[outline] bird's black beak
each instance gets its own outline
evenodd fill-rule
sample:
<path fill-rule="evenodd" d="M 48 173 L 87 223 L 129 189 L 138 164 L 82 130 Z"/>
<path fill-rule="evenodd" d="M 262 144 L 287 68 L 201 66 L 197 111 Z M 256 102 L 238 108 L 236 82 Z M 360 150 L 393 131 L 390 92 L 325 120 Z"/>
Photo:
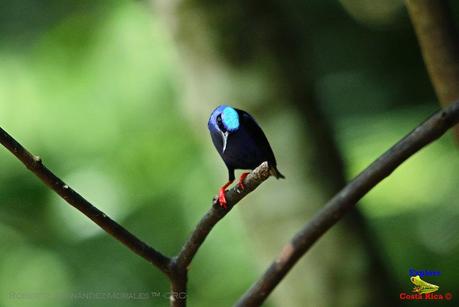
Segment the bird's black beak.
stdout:
<path fill-rule="evenodd" d="M 221 130 L 221 133 L 223 141 L 223 153 L 225 152 L 227 144 L 228 132 L 229 131 L 222 132 Z"/>

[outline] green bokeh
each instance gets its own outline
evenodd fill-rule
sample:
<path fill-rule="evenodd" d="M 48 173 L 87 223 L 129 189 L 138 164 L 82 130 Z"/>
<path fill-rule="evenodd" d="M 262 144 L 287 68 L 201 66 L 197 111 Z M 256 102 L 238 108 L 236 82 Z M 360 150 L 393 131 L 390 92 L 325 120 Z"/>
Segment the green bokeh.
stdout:
<path fill-rule="evenodd" d="M 174 43 L 154 10 L 142 3 L 127 1 L 27 1 L 7 1 L 0 6 L 0 32 L 3 38 L 0 44 L 0 125 L 33 152 L 40 155 L 48 166 L 85 197 L 140 237 L 168 255 L 175 254 L 183 241 L 210 204 L 210 199 L 226 176 L 225 169 L 211 146 L 204 121 L 197 127 L 182 101 L 181 65 Z M 91 292 L 148 293 L 148 299 L 90 300 L 90 306 L 167 306 L 169 286 L 163 275 L 108 236 L 46 188 L 5 150 L 0 152 L 0 306 L 88 306 L 88 300 L 71 298 L 65 295 Z M 359 9 L 349 1 L 343 0 L 339 18 L 327 25 L 316 26 L 311 36 L 317 91 L 325 112 L 335 123 L 336 137 L 346 160 L 348 177 L 353 177 L 436 108 L 419 56 L 406 50 L 416 50 L 415 42 L 409 39 L 400 8 L 391 1 L 378 15 L 367 5 Z M 438 269 L 444 273 L 438 283 L 446 289 L 457 289 L 459 268 L 458 175 L 459 160 L 455 143 L 447 136 L 414 156 L 364 198 L 362 209 L 383 245 L 385 255 L 401 291 L 408 291 L 407 270 L 412 267 Z M 190 275 L 190 306 L 229 306 L 260 273 L 247 221 L 233 211 L 212 233 L 193 263 Z M 266 110 L 260 112 L 267 131 L 277 141 L 279 159 L 288 170 L 296 167 L 291 160 L 298 159 L 297 116 L 288 110 L 270 118 Z M 275 183 L 285 191 L 277 194 L 273 182 L 267 182 L 260 199 L 299 202 L 310 187 L 305 187 L 299 175 L 291 184 Z M 239 85 L 250 97 L 264 90 L 256 84 L 246 84 L 255 77 L 249 74 Z M 317 10 L 337 10 L 337 4 L 316 3 Z M 267 208 L 277 219 L 288 215 L 279 207 Z M 402 41 L 412 49 L 395 50 L 394 42 Z M 285 229 L 283 235 L 288 238 L 295 229 Z"/>

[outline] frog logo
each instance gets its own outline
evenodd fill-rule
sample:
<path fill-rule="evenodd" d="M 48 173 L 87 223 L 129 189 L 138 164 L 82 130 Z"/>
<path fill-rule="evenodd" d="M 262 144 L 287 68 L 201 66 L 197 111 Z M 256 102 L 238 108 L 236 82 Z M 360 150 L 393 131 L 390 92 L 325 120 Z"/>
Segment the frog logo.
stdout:
<path fill-rule="evenodd" d="M 435 292 L 439 290 L 439 286 L 432 284 L 422 280 L 419 275 L 418 275 L 411 277 L 410 280 L 415 286 L 412 291 L 413 292 L 421 294 L 426 294 Z"/>

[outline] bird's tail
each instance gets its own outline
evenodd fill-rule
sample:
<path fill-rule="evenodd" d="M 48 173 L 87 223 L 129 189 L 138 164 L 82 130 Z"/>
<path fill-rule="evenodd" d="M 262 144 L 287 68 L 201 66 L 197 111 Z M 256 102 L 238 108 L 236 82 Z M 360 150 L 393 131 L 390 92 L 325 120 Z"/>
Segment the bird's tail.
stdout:
<path fill-rule="evenodd" d="M 277 168 L 277 166 L 272 166 L 270 169 L 270 171 L 271 175 L 272 175 L 278 179 L 285 179 L 285 176 L 281 173 L 280 172 Z"/>

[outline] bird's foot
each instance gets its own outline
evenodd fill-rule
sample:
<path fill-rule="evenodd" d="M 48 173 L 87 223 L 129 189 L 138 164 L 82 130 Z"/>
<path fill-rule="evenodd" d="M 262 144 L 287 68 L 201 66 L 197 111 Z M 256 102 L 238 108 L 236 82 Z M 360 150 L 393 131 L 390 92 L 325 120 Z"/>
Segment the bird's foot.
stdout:
<path fill-rule="evenodd" d="M 220 188 L 219 193 L 218 202 L 221 207 L 226 209 L 227 207 L 227 201 L 225 195 L 226 188 L 230 185 L 231 185 L 234 180 L 230 180 L 232 181 L 229 181 L 224 185 Z"/>
<path fill-rule="evenodd" d="M 243 183 L 244 179 L 251 173 L 249 172 L 245 172 L 242 174 L 241 175 L 239 179 L 239 182 L 237 184 L 238 190 L 237 188 L 238 192 L 240 192 L 245 189 L 245 185 Z"/>

